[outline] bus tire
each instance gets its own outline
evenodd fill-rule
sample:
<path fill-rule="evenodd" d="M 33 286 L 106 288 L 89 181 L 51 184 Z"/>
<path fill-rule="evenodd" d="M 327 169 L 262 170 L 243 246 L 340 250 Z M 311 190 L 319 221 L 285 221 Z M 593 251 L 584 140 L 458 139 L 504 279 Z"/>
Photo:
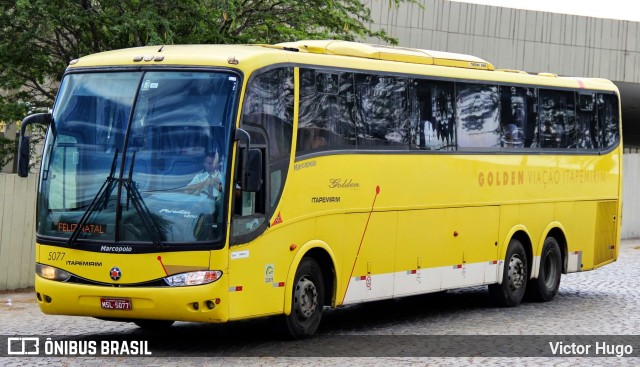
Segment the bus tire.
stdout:
<path fill-rule="evenodd" d="M 174 321 L 170 320 L 155 320 L 141 319 L 139 320 L 134 320 L 134 324 L 141 328 L 145 330 L 159 330 L 168 328 L 173 325 Z"/>
<path fill-rule="evenodd" d="M 530 280 L 527 289 L 527 299 L 538 302 L 548 302 L 552 300 L 558 292 L 562 269 L 562 258 L 559 244 L 556 239 L 552 237 L 548 237 L 545 241 L 542 249 L 540 261 L 540 270 L 537 278 Z"/>
<path fill-rule="evenodd" d="M 490 296 L 497 305 L 509 307 L 518 306 L 521 302 L 525 293 L 528 278 L 527 259 L 526 253 L 522 244 L 518 239 L 512 238 L 508 246 L 505 259 L 502 282 L 501 284 L 492 284 L 488 286 Z"/>
<path fill-rule="evenodd" d="M 323 279 L 322 271 L 316 260 L 305 256 L 300 263 L 296 272 L 292 292 L 292 306 L 290 315 L 285 315 L 283 324 L 285 334 L 292 339 L 299 339 L 313 335 L 316 331 L 322 318 L 324 294 L 325 289 Z"/>

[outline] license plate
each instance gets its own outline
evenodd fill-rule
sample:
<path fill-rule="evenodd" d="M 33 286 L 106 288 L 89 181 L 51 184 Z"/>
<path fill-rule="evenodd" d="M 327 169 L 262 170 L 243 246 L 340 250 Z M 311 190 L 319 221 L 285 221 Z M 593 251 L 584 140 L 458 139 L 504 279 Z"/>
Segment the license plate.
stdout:
<path fill-rule="evenodd" d="M 132 310 L 132 305 L 130 299 L 122 298 L 109 298 L 101 297 L 101 308 L 105 309 L 116 310 Z"/>

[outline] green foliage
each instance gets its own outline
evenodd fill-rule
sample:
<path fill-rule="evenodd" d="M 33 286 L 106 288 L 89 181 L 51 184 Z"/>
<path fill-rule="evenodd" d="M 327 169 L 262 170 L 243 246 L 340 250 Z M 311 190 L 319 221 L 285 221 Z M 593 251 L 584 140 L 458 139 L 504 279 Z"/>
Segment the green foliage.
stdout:
<path fill-rule="evenodd" d="M 34 109 L 51 107 L 59 81 L 69 61 L 78 57 L 107 50 L 147 45 L 203 43 L 274 43 L 304 39 L 332 39 L 353 40 L 371 37 L 393 44 L 397 42 L 383 30 L 375 31 L 368 28 L 371 22 L 370 9 L 360 0 L 182 0 L 178 1 L 156 0 L 1 0 L 0 5 L 0 115 L 0 121 L 7 123 L 18 121 Z M 371 0 L 388 2 L 390 7 L 405 2 L 416 3 L 416 0 Z"/>
<path fill-rule="evenodd" d="M 14 140 L 10 140 L 0 136 L 0 169 L 9 163 L 14 154 L 16 150 L 16 143 Z"/>

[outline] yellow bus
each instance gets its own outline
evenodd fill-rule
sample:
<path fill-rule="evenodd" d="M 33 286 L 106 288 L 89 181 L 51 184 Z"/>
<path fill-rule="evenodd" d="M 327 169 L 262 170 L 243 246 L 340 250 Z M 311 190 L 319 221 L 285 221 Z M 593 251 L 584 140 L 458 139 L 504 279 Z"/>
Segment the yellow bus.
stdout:
<path fill-rule="evenodd" d="M 618 90 L 610 81 L 497 69 L 482 59 L 467 55 L 330 40 L 289 42 L 275 45 L 172 45 L 111 51 L 75 59 L 68 66 L 51 113 L 28 116 L 22 124 L 20 175 L 25 175 L 29 142 L 24 129 L 32 123 L 49 123 L 39 177 L 35 286 L 40 307 L 45 314 L 75 315 L 134 322 L 142 328 L 167 327 L 177 320 L 216 323 L 273 315 L 294 339 L 315 333 L 325 308 L 486 284 L 495 303 L 515 307 L 524 299 L 549 302 L 558 292 L 561 274 L 595 269 L 617 260 L 620 230 L 622 157 Z"/>

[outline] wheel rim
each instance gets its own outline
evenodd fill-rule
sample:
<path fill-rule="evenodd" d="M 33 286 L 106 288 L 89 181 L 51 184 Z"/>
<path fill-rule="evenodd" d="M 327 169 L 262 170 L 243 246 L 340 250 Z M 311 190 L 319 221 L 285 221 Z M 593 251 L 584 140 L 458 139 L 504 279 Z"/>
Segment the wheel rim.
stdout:
<path fill-rule="evenodd" d="M 508 274 L 509 280 L 509 284 L 512 290 L 515 291 L 519 289 L 523 284 L 526 278 L 525 267 L 523 262 L 519 256 L 515 255 L 510 258 L 509 264 Z"/>
<path fill-rule="evenodd" d="M 550 253 L 545 256 L 545 263 L 543 271 L 545 285 L 547 289 L 553 289 L 555 286 L 557 275 L 558 270 L 557 269 L 556 258 Z"/>
<path fill-rule="evenodd" d="M 304 321 L 309 319 L 315 313 L 318 301 L 317 298 L 317 290 L 315 284 L 310 280 L 303 276 L 297 283 L 294 296 L 295 311 L 299 318 Z"/>

